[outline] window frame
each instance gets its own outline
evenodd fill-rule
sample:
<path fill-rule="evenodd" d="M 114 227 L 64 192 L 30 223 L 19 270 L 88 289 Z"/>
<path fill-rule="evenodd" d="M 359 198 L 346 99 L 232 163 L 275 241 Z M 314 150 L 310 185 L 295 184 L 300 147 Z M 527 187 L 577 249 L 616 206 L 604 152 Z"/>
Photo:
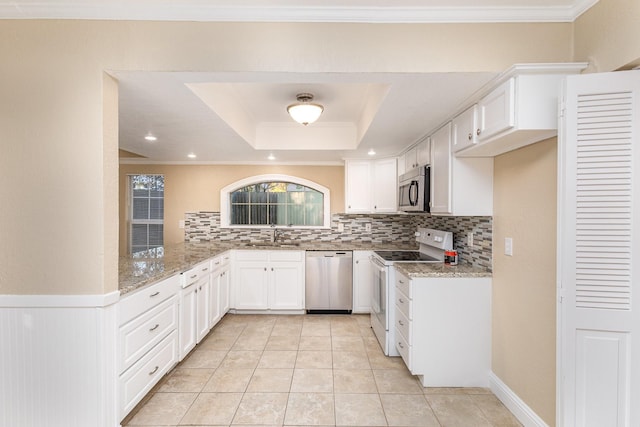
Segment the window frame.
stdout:
<path fill-rule="evenodd" d="M 220 228 L 235 228 L 258 229 L 284 228 L 291 229 L 295 228 L 300 229 L 330 229 L 331 222 L 330 213 L 330 189 L 315 182 L 302 178 L 294 176 L 279 174 L 264 174 L 249 177 L 239 180 L 228 185 L 220 190 Z M 322 225 L 307 226 L 301 225 L 260 225 L 254 224 L 242 225 L 230 224 L 230 211 L 231 207 L 230 198 L 231 193 L 241 188 L 267 181 L 287 182 L 308 187 L 323 194 L 323 221 Z"/>

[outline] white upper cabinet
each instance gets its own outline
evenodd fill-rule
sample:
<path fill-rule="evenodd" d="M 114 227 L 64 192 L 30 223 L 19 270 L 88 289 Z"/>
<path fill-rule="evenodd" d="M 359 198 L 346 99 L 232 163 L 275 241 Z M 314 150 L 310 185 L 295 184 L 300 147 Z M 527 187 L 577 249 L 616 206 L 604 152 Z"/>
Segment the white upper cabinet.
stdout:
<path fill-rule="evenodd" d="M 424 166 L 430 163 L 430 146 L 429 139 L 425 138 L 424 140 L 412 147 L 404 153 L 403 157 L 404 161 L 404 171 L 402 172 L 407 172 L 415 168 L 420 166 Z"/>
<path fill-rule="evenodd" d="M 477 136 L 480 132 L 478 126 L 478 105 L 476 103 L 452 120 L 453 133 L 452 148 L 454 153 L 472 146 L 477 143 Z"/>
<path fill-rule="evenodd" d="M 493 212 L 493 158 L 455 158 L 451 149 L 453 138 L 451 121 L 431 135 L 431 215 L 479 216 L 490 216 Z"/>
<path fill-rule="evenodd" d="M 373 161 L 363 160 L 350 160 L 346 161 L 345 177 L 346 181 L 346 195 L 345 205 L 347 213 L 391 213 L 397 211 L 397 179 L 396 158 L 390 158 Z"/>
<path fill-rule="evenodd" d="M 577 74 L 586 67 L 587 63 L 563 63 L 559 64 L 525 64 L 515 65 L 487 86 L 486 90 L 478 91 L 484 94 L 478 99 L 468 100 L 477 103 L 477 124 L 475 128 L 476 142 L 460 146 L 456 137 L 455 156 L 476 157 L 492 157 L 557 135 L 558 99 L 563 79 L 568 75 Z"/>

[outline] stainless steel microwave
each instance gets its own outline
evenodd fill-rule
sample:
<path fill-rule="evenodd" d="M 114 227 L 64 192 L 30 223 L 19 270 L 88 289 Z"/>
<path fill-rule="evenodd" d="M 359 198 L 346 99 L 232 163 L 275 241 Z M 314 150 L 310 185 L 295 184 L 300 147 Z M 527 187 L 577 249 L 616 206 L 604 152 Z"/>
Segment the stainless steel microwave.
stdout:
<path fill-rule="evenodd" d="M 399 177 L 398 203 L 400 211 L 413 212 L 430 212 L 430 166 L 423 166 L 411 170 Z"/>

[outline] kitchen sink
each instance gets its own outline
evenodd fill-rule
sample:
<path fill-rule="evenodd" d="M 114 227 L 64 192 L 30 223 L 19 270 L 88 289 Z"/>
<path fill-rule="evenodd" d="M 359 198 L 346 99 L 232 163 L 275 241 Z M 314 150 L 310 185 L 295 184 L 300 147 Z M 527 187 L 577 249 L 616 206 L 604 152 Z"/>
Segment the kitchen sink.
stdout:
<path fill-rule="evenodd" d="M 274 248 L 282 247 L 286 248 L 287 247 L 299 247 L 301 243 L 297 242 L 253 242 L 248 244 L 248 246 L 253 247 L 276 247 Z"/>

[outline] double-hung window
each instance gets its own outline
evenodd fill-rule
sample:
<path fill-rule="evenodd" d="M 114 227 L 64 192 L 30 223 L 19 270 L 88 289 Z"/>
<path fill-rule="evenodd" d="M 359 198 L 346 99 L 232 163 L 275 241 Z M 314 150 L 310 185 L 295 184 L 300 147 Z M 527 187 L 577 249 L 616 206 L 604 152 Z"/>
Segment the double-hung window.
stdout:
<path fill-rule="evenodd" d="M 130 252 L 134 253 L 151 249 L 163 246 L 164 195 L 164 175 L 129 175 L 129 185 L 131 197 L 129 210 L 130 214 L 129 218 L 130 226 Z"/>

